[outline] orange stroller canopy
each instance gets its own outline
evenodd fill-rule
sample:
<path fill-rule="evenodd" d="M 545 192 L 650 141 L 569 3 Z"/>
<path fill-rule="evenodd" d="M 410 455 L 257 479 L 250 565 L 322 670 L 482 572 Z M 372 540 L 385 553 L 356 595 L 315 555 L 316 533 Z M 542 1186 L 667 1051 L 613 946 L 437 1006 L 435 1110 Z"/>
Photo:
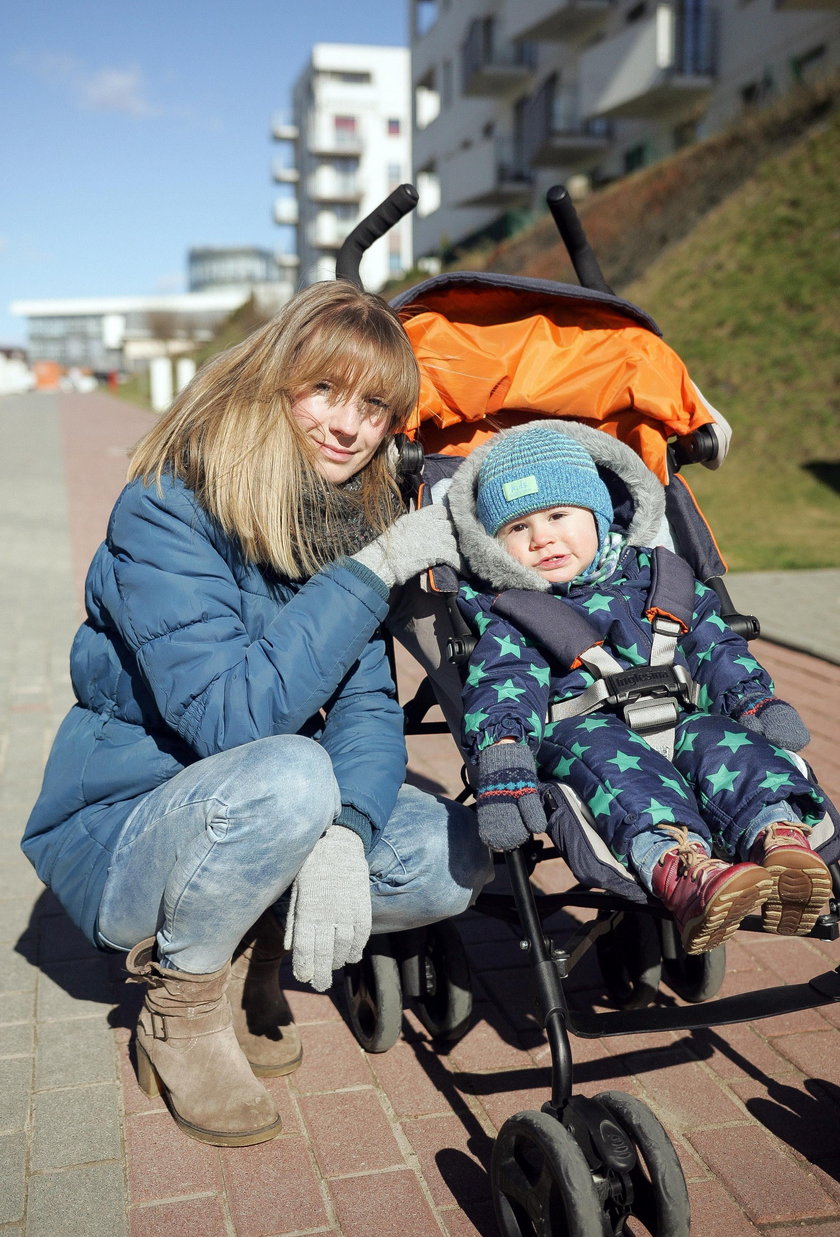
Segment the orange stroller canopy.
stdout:
<path fill-rule="evenodd" d="M 662 481 L 667 482 L 667 441 L 674 436 L 681 437 L 712 421 L 679 357 L 654 332 L 611 315 L 581 313 L 577 306 L 577 322 L 559 322 L 541 312 L 503 323 L 455 322 L 437 312 L 422 309 L 404 322 L 421 370 L 421 394 L 413 433 L 428 452 L 464 455 L 498 430 L 542 415 L 571 418 L 598 427 L 631 446 Z"/>

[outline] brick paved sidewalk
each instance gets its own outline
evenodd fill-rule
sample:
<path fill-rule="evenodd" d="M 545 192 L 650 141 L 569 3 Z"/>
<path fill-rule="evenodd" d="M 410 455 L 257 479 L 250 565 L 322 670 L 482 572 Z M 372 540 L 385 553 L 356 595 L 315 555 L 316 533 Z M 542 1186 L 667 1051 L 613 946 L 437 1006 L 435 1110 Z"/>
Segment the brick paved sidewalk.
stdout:
<path fill-rule="evenodd" d="M 3 593 L 0 871 L 0 1233 L 93 1237 L 282 1237 L 323 1232 L 348 1237 L 496 1237 L 486 1174 L 495 1131 L 516 1110 L 539 1107 L 549 1095 L 549 1053 L 530 1009 L 530 976 L 513 933 L 497 922 L 466 915 L 460 924 L 475 977 L 475 1019 L 467 1035 L 447 1052 L 436 1051 L 412 1012 L 405 1013 L 401 1039 L 388 1053 L 365 1056 L 346 1025 L 340 990 L 321 996 L 289 980 L 289 997 L 303 1034 L 305 1059 L 297 1074 L 270 1082 L 285 1120 L 282 1137 L 256 1148 L 214 1149 L 180 1136 L 160 1102 L 148 1100 L 136 1086 L 128 1041 L 142 990 L 123 984 L 119 960 L 98 954 L 78 936 L 18 851 L 19 834 L 37 790 L 49 741 L 70 697 L 66 659 L 78 615 L 79 583 L 123 473 L 125 447 L 140 435 L 149 418 L 106 396 L 12 396 L 0 401 L 4 451 L 0 459 Z M 677 1147 L 689 1182 L 696 1237 L 840 1233 L 840 1005 L 719 1030 L 572 1041 L 577 1091 L 625 1090 L 644 1099 L 663 1121 Z M 836 710 L 840 668 L 764 643 L 757 650 L 785 695 L 798 706 L 815 735 L 809 753 L 829 792 L 840 801 Z M 729 945 L 724 994 L 807 979 L 840 963 L 837 946 L 741 934 Z M 413 777 L 424 785 L 456 791 L 461 781 L 449 738 L 423 737 L 411 741 Z M 586 962 L 574 976 L 575 1001 L 602 1003 L 598 970 Z M 569 881 L 562 864 L 552 860 L 538 867 L 538 883 L 550 890 Z M 415 672 L 408 664 L 400 685 L 408 695 Z"/>

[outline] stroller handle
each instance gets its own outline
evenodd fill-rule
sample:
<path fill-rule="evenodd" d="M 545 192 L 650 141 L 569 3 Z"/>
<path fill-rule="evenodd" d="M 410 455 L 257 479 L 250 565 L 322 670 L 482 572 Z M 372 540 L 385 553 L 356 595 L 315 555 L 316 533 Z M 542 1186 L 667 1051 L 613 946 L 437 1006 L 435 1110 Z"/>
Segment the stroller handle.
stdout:
<path fill-rule="evenodd" d="M 360 271 L 361 259 L 365 251 L 417 205 L 419 198 L 416 188 L 410 182 L 399 186 L 382 202 L 353 228 L 340 247 L 336 261 L 336 278 L 346 278 L 361 288 Z"/>
<path fill-rule="evenodd" d="M 579 217 L 567 189 L 564 185 L 559 184 L 552 187 L 547 191 L 546 200 L 556 226 L 568 252 L 581 286 L 609 294 L 614 292 L 606 281 L 594 252 L 588 241 Z"/>

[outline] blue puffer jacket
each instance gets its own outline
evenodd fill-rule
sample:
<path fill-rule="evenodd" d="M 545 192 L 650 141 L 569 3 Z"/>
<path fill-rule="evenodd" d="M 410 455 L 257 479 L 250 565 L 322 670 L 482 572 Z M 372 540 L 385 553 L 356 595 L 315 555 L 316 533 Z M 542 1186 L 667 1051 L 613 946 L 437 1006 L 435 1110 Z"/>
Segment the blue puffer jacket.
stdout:
<path fill-rule="evenodd" d="M 385 585 L 365 567 L 344 557 L 300 585 L 244 561 L 236 542 L 222 532 L 183 484 L 165 476 L 159 489 L 135 480 L 124 489 L 112 512 L 106 539 L 94 557 L 86 583 L 87 620 L 78 631 L 71 653 L 71 675 L 77 702 L 60 727 L 46 768 L 42 790 L 21 843 L 42 880 L 51 887 L 74 922 L 97 944 L 96 915 L 111 856 L 123 823 L 140 798 L 198 759 L 274 734 L 303 734 L 318 740 L 329 753 L 342 796 L 341 822 L 360 834 L 367 848 L 389 817 L 406 770 L 403 724 L 382 639 L 374 634 L 389 609 Z"/>

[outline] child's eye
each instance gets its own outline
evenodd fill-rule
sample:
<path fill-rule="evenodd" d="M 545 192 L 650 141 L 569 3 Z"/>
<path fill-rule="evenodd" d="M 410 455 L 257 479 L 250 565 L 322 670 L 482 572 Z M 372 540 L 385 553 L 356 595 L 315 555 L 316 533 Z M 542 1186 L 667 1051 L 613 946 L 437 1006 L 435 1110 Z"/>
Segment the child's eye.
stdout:
<path fill-rule="evenodd" d="M 556 511 L 549 514 L 549 520 L 562 520 L 568 514 L 564 511 Z"/>

